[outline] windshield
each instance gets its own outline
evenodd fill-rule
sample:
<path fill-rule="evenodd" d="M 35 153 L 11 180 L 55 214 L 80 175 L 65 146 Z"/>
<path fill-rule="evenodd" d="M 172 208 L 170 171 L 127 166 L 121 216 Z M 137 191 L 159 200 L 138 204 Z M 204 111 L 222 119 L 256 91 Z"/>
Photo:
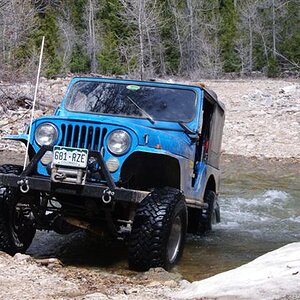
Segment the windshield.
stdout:
<path fill-rule="evenodd" d="M 66 103 L 66 109 L 73 111 L 123 116 L 127 116 L 141 118 L 145 118 L 149 117 L 155 120 L 182 122 L 189 122 L 194 118 L 196 103 L 196 94 L 193 90 L 148 86 L 118 83 L 114 83 L 87 81 L 79 81 L 72 86 L 70 91 L 67 96 Z"/>

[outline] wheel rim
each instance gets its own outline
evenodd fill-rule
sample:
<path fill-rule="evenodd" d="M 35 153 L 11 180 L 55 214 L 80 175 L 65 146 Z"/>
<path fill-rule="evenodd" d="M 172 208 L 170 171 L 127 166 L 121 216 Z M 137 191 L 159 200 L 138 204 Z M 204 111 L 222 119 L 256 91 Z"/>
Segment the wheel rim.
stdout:
<path fill-rule="evenodd" d="M 216 211 L 214 208 L 211 216 L 211 224 L 216 224 L 217 223 L 216 219 L 217 219 L 216 215 Z"/>
<path fill-rule="evenodd" d="M 182 222 L 180 217 L 178 214 L 174 220 L 171 230 L 168 242 L 167 249 L 167 253 L 168 261 L 171 263 L 173 263 L 176 259 L 179 252 L 181 239 L 182 235 Z"/>

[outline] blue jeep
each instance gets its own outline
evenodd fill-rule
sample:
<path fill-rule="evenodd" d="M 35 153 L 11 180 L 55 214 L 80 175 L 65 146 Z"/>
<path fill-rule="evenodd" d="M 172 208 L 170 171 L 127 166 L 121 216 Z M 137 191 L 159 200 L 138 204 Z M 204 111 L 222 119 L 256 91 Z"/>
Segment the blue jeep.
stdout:
<path fill-rule="evenodd" d="M 77 77 L 72 80 L 60 105 L 53 116 L 45 116 L 34 120 L 27 134 L 6 137 L 26 143 L 29 139 L 28 151 L 29 163 L 26 167 L 9 164 L 0 166 L 0 250 L 12 254 L 25 251 L 30 246 L 36 230 L 53 230 L 62 234 L 70 233 L 79 227 L 107 237 L 123 239 L 127 242 L 129 267 L 136 270 L 146 270 L 152 267 L 162 267 L 168 270 L 178 261 L 182 253 L 187 232 L 198 234 L 211 230 L 211 224 L 220 221 L 220 213 L 217 199 L 219 188 L 219 163 L 222 133 L 224 122 L 224 107 L 213 92 L 200 85 L 188 85 L 115 79 Z"/>

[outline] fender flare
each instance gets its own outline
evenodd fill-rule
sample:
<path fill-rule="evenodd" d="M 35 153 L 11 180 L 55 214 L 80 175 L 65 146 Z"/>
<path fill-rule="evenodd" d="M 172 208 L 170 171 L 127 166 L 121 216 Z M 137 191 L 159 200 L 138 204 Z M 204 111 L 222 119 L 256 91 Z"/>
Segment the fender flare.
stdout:
<path fill-rule="evenodd" d="M 27 146 L 28 140 L 28 134 L 21 134 L 19 135 L 8 135 L 3 137 L 3 139 L 7 140 L 18 141 L 22 143 L 26 146 Z M 35 154 L 35 153 L 34 149 L 30 143 L 29 148 L 29 154 L 30 160 Z"/>

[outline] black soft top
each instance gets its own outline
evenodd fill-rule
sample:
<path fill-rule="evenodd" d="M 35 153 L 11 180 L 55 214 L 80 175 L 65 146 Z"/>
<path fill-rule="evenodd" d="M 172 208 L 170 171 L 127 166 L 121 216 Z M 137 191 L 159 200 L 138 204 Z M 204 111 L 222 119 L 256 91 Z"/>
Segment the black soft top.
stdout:
<path fill-rule="evenodd" d="M 214 102 L 218 104 L 223 111 L 225 111 L 225 104 L 219 100 L 218 101 L 218 97 L 217 95 L 213 90 L 209 89 L 206 87 L 202 87 L 202 88 L 204 91 L 205 95 L 209 95 L 207 96 L 213 100 L 213 102 Z"/>

